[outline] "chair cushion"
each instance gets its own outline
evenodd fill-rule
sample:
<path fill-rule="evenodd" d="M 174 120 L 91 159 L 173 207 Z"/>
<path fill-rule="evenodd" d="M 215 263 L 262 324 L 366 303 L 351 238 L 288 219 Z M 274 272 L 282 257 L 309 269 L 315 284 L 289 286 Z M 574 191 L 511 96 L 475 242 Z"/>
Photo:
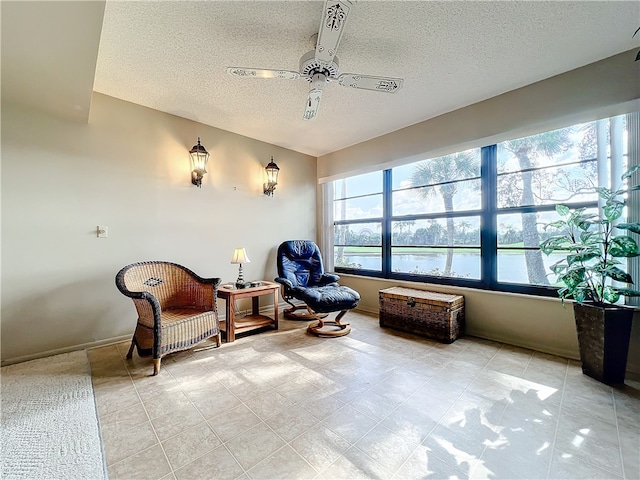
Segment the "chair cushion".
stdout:
<path fill-rule="evenodd" d="M 354 290 L 348 287 L 333 284 L 335 285 L 329 285 L 303 288 L 299 288 L 295 290 L 296 298 L 303 301 L 316 313 L 327 313 L 355 308 L 360 300 L 359 294 Z"/>

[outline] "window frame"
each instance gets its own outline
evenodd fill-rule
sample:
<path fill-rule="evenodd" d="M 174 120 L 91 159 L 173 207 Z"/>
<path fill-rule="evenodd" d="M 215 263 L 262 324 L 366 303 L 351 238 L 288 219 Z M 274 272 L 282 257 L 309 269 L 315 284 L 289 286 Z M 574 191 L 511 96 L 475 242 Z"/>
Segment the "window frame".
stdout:
<path fill-rule="evenodd" d="M 333 227 L 346 224 L 381 222 L 381 271 L 342 267 L 335 266 L 336 273 L 350 274 L 358 276 L 465 287 L 484 290 L 516 293 L 557 298 L 557 286 L 512 283 L 498 280 L 498 257 L 500 250 L 508 250 L 508 247 L 499 247 L 497 221 L 500 215 L 529 213 L 541 213 L 555 211 L 556 203 L 510 207 L 498 207 L 498 177 L 507 173 L 498 174 L 498 144 L 491 144 L 480 148 L 480 184 L 481 206 L 479 210 L 468 210 L 396 216 L 392 215 L 393 189 L 392 168 L 382 170 L 382 179 L 383 213 L 382 217 L 353 220 L 334 221 Z M 456 217 L 476 216 L 480 218 L 480 279 L 474 279 L 405 273 L 392 271 L 392 222 L 397 221 L 456 218 Z M 564 202 L 572 208 L 598 208 L 598 199 L 590 201 Z M 586 163 L 595 160 L 588 158 L 570 163 Z M 465 246 L 444 246 L 444 248 L 469 248 Z M 537 170 L 555 167 L 546 166 L 534 168 Z M 522 246 L 516 249 L 521 250 L 534 248 Z M 510 174 L 521 172 L 517 170 Z"/>

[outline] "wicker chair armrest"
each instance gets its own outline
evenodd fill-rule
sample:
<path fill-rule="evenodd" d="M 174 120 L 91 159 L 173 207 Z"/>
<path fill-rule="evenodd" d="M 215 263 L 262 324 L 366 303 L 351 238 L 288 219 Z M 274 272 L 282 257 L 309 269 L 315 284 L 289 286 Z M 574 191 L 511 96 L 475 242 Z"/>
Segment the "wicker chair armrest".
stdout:
<path fill-rule="evenodd" d="M 198 282 L 208 286 L 211 285 L 215 287 L 216 289 L 221 283 L 222 279 L 217 277 L 207 278 L 203 278 L 192 272 L 191 272 L 193 276 Z"/>

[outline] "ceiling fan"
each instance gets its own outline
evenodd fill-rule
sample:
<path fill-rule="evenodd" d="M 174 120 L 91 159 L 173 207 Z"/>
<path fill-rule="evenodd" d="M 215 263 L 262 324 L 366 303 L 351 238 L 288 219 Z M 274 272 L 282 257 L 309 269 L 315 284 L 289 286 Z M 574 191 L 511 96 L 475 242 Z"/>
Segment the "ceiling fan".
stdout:
<path fill-rule="evenodd" d="M 337 81 L 340 85 L 360 89 L 391 93 L 397 92 L 403 86 L 403 79 L 397 78 L 345 73 L 339 75 L 339 62 L 336 53 L 352 4 L 350 0 L 326 0 L 318 33 L 315 49 L 308 52 L 301 57 L 299 71 L 279 70 L 241 67 L 230 67 L 226 69 L 227 73 L 233 76 L 253 78 L 277 78 L 291 80 L 302 78 L 311 83 L 303 117 L 304 120 L 313 120 L 317 116 L 324 86 L 328 83 Z"/>

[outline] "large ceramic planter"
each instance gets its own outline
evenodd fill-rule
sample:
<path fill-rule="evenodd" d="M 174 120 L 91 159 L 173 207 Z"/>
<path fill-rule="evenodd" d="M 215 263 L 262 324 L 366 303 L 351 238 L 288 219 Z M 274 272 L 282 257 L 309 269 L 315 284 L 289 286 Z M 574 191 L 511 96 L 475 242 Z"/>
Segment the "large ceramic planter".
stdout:
<path fill-rule="evenodd" d="M 584 304 L 574 303 L 574 311 L 583 373 L 605 384 L 612 385 L 624 383 L 632 323 L 634 311 L 628 308 L 620 307 L 599 307 Z"/>

